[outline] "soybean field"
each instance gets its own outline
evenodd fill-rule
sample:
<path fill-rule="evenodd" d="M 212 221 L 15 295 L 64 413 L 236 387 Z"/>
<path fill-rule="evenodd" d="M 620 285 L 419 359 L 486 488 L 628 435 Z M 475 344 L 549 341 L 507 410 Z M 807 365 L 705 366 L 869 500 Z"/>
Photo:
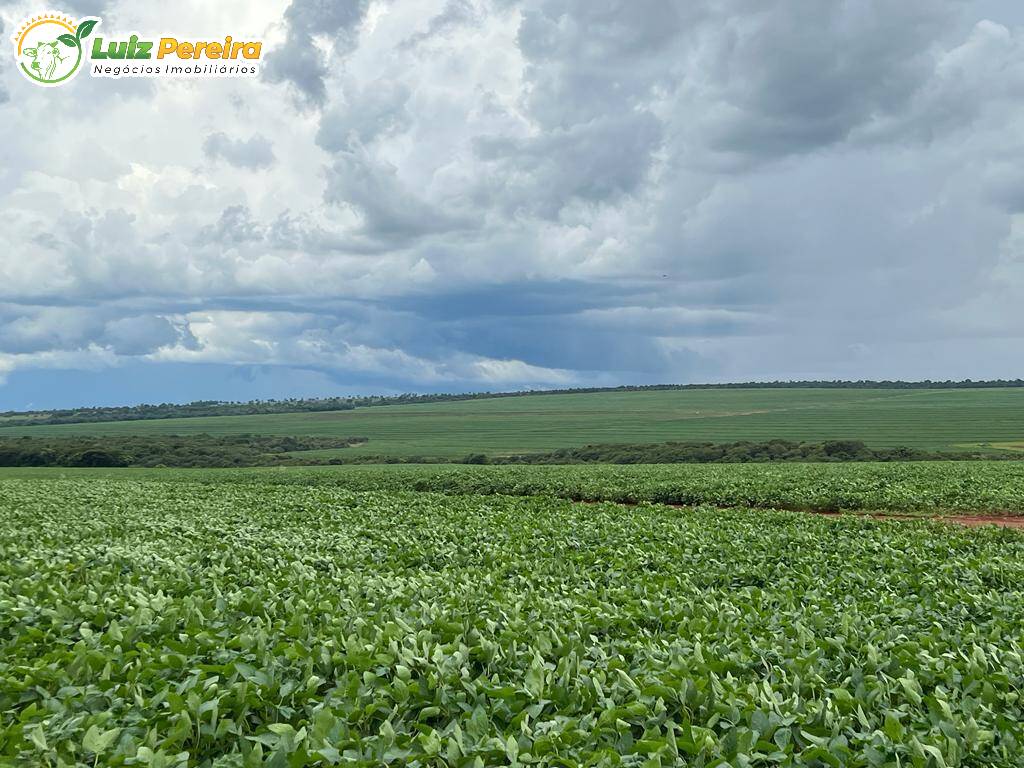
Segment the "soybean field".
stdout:
<path fill-rule="evenodd" d="M 110 469 L 42 468 L 0 468 L 0 482 L 9 479 L 39 480 L 66 479 L 73 480 L 110 479 L 152 482 L 221 484 L 324 486 L 359 491 L 405 491 L 489 495 L 544 496 L 574 500 L 785 509 L 809 511 L 872 511 L 922 514 L 975 513 L 1024 516 L 1024 461 L 932 461 L 922 462 L 629 465 L 369 465 L 227 469 L 114 468 Z"/>
<path fill-rule="evenodd" d="M 161 479 L 156 474 L 0 480 L 0 764 L 10 766 L 715 766 L 1019 766 L 1024 749 L 1024 535 L 1009 530 L 960 528 L 927 521 L 881 522 L 855 517 L 832 519 L 786 511 L 585 504 L 554 498 L 378 490 L 356 491 L 322 482 L 262 482 L 255 473 L 226 480 Z"/>

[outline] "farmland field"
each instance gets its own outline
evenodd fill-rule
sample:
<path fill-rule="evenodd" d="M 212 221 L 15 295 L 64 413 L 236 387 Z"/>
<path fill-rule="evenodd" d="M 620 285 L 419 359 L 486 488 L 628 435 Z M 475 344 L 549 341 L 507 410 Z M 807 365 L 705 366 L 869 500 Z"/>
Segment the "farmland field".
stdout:
<path fill-rule="evenodd" d="M 261 482 L 258 473 L 229 473 L 220 481 L 196 482 L 158 472 L 69 478 L 0 481 L 0 765 L 316 766 L 670 765 L 1003 766 L 1018 765 L 1024 746 L 1024 535 L 993 529 L 966 530 L 935 523 L 828 519 L 793 512 L 574 503 L 557 499 L 351 490 L 320 482 Z"/>
<path fill-rule="evenodd" d="M 358 491 L 395 490 L 472 494 L 541 495 L 588 501 L 645 502 L 828 511 L 857 510 L 924 513 L 969 513 L 1024 514 L 1024 461 L 734 464 L 524 466 L 416 465 L 369 465 L 235 469 L 114 469 L 0 468 L 0 479 L 112 479 L 142 481 L 324 486 Z"/>
<path fill-rule="evenodd" d="M 653 443 L 671 440 L 723 442 L 786 439 L 812 442 L 837 439 L 859 439 L 871 446 L 900 446 L 952 450 L 994 443 L 1020 443 L 1024 437 L 1024 388 L 963 390 L 835 389 L 726 389 L 545 395 L 375 407 L 331 412 L 187 418 L 39 426 L 0 427 L 0 436 L 24 435 L 227 434 L 315 435 L 370 438 L 365 445 L 342 449 L 337 455 L 369 455 L 457 457 L 476 452 L 497 455 L 547 451 L 593 443 Z"/>

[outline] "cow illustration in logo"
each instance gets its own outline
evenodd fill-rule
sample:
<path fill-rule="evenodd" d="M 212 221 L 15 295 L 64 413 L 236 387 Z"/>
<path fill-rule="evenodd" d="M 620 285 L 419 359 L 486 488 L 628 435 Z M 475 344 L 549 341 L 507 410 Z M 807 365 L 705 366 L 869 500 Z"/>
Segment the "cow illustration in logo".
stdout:
<path fill-rule="evenodd" d="M 29 66 L 37 78 L 47 81 L 52 81 L 59 65 L 66 59 L 61 53 L 59 44 L 57 40 L 40 42 L 33 48 L 25 48 L 22 53 L 32 58 Z"/>
<path fill-rule="evenodd" d="M 84 57 L 82 42 L 99 22 L 97 18 L 80 19 L 77 24 L 63 14 L 49 13 L 25 19 L 13 41 L 21 73 L 35 84 L 47 87 L 60 85 L 70 80 L 78 71 Z"/>

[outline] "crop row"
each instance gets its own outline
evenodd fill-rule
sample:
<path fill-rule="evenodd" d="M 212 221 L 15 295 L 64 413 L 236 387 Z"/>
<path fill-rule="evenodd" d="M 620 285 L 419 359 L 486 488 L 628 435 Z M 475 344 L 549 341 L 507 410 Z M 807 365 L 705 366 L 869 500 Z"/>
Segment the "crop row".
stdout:
<path fill-rule="evenodd" d="M 832 511 L 849 510 L 884 510 L 908 512 L 988 512 L 1024 514 L 1024 462 L 941 462 L 655 465 L 497 466 L 407 465 L 275 468 L 250 470 L 157 470 L 122 472 L 119 476 L 175 481 L 240 482 L 334 486 L 354 490 L 404 490 L 467 494 L 541 495 L 586 501 L 649 502 L 672 504 Z"/>

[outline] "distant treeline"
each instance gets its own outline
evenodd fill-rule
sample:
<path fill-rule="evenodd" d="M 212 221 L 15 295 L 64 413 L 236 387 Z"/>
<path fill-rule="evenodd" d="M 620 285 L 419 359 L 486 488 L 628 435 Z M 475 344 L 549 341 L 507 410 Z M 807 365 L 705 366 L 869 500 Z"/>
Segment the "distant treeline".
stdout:
<path fill-rule="evenodd" d="M 317 399 L 255 400 L 244 402 L 214 401 L 198 401 L 182 404 L 167 403 L 109 407 L 89 407 L 44 411 L 9 412 L 0 413 L 0 426 L 22 426 L 121 421 L 220 416 L 238 416 L 282 413 L 351 410 L 358 406 L 352 398 L 324 398 Z"/>
<path fill-rule="evenodd" d="M 186 436 L 119 436 L 39 438 L 32 437 L 0 438 L 0 466 L 15 467 L 47 466 L 52 467 L 246 467 L 326 463 L 296 458 L 290 452 L 344 448 L 364 442 L 365 438 L 306 437 L 240 435 L 226 436 L 190 435 Z"/>
<path fill-rule="evenodd" d="M 748 463 L 761 462 L 881 462 L 957 460 L 1024 460 L 1024 453 L 1009 451 L 931 451 L 907 447 L 870 448 L 860 440 L 837 440 L 812 443 L 780 440 L 761 442 L 742 441 L 727 443 L 691 442 L 671 442 L 651 444 L 605 444 L 561 449 L 541 453 L 494 456 L 476 453 L 457 458 L 448 457 L 371 455 L 366 453 L 332 457 L 321 464 L 518 464 L 541 465 L 594 464 Z"/>
<path fill-rule="evenodd" d="M 481 392 L 450 394 L 422 394 L 408 393 L 390 396 L 357 396 L 314 398 L 293 398 L 277 400 L 226 401 L 206 400 L 180 404 L 168 403 L 110 407 L 89 407 L 53 410 L 0 412 L 0 426 L 21 426 L 217 416 L 231 416 L 351 410 L 362 407 L 548 395 L 724 389 L 942 389 L 1017 388 L 1024 387 L 1024 379 L 975 381 L 967 379 L 960 381 L 921 381 L 861 380 L 748 382 L 713 384 L 667 384 L 502 392 Z"/>
<path fill-rule="evenodd" d="M 862 461 L 886 462 L 903 461 L 1006 459 L 1024 459 L 1024 454 L 1007 452 L 938 452 L 905 447 L 872 448 L 858 440 L 837 440 L 811 443 L 779 440 L 764 442 L 701 443 L 693 442 L 669 442 L 657 444 L 626 444 L 590 445 L 579 448 L 562 449 L 546 453 L 489 458 L 481 455 L 473 455 L 463 458 L 463 463 L 560 464 L 609 463 L 614 464 L 729 463 L 773 462 L 839 462 Z"/>
<path fill-rule="evenodd" d="M 1024 460 L 1024 452 L 936 452 L 906 447 L 870 448 L 858 440 L 837 440 L 812 443 L 785 441 L 714 443 L 682 442 L 594 445 L 530 454 L 499 456 L 472 454 L 460 458 L 419 456 L 400 457 L 368 454 L 317 456 L 302 452 L 347 448 L 367 441 L 363 437 L 348 438 L 239 435 L 229 436 L 192 435 L 184 436 L 22 437 L 0 439 L 0 467 L 237 467 L 372 464 L 648 464 L 703 463 L 901 461 L 958 460 Z"/>

